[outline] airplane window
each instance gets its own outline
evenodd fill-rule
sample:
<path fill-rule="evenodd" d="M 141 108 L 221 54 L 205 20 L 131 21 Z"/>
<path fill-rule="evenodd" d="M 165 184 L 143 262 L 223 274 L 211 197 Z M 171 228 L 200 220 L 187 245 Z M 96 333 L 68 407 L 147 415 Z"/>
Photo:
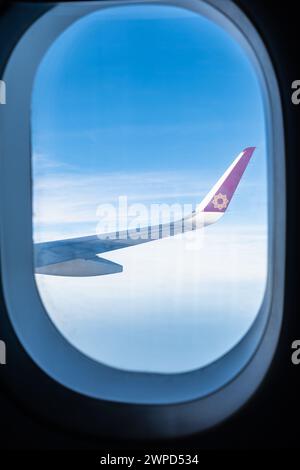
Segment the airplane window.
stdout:
<path fill-rule="evenodd" d="M 230 350 L 243 338 L 255 320 L 263 300 L 266 286 L 268 258 L 267 161 L 264 105 L 258 77 L 245 51 L 225 29 L 200 14 L 175 6 L 146 4 L 117 6 L 86 15 L 67 28 L 53 43 L 44 56 L 35 76 L 31 113 L 32 141 L 33 225 L 36 282 L 43 303 L 52 321 L 68 341 L 86 355 L 106 365 L 127 371 L 175 374 L 194 370 L 212 363 Z"/>

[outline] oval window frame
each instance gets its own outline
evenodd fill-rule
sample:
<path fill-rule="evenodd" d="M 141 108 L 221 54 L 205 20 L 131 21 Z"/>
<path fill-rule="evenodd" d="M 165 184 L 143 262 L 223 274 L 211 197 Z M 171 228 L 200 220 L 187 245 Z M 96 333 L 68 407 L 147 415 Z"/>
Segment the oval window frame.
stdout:
<path fill-rule="evenodd" d="M 223 420 L 242 406 L 258 387 L 269 367 L 278 341 L 282 317 L 284 285 L 285 237 L 285 186 L 283 121 L 279 91 L 275 74 L 265 46 L 250 21 L 231 0 L 221 5 L 217 0 L 155 0 L 123 1 L 109 1 L 62 4 L 52 7 L 29 27 L 12 51 L 2 77 L 7 85 L 7 103 L 0 116 L 1 139 L 0 147 L 3 158 L 1 176 L 1 268 L 5 302 L 9 318 L 19 342 L 43 374 L 55 382 L 57 390 L 62 386 L 71 394 L 80 395 L 81 405 L 86 412 L 84 421 L 81 413 L 80 427 L 105 432 L 104 426 L 105 420 L 99 420 L 99 412 L 109 420 L 115 415 L 120 406 L 127 410 L 128 420 L 137 424 L 134 429 L 125 431 L 137 437 L 146 436 L 156 437 L 189 434 L 212 426 Z M 233 349 L 209 366 L 188 373 L 171 375 L 163 374 L 147 374 L 121 371 L 101 364 L 87 357 L 71 345 L 53 325 L 40 299 L 34 277 L 32 234 L 31 153 L 31 118 L 30 113 L 32 88 L 36 69 L 44 53 L 59 34 L 79 18 L 94 11 L 126 4 L 142 3 L 180 6 L 199 13 L 228 28 L 249 55 L 256 69 L 261 85 L 265 108 L 268 150 L 269 245 L 268 250 L 268 279 L 264 301 L 255 321 L 249 331 Z M 20 87 L 19 79 L 23 65 L 30 50 L 30 58 Z M 122 435 L 124 431 L 119 428 L 111 433 Z M 10 155 L 18 155 L 17 164 Z M 70 418 L 68 413 L 64 415 L 67 422 Z M 19 191 L 14 190 L 13 180 Z M 18 257 L 14 255 L 18 246 Z M 8 206 L 4 201 L 10 201 Z"/>

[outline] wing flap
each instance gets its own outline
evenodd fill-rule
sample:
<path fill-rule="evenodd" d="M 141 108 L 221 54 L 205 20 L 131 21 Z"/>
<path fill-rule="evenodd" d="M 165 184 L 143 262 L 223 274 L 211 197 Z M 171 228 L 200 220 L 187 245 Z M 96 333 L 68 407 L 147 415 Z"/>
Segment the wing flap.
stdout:
<path fill-rule="evenodd" d="M 38 274 L 43 274 L 57 276 L 80 277 L 86 277 L 103 275 L 119 273 L 123 271 L 123 266 L 121 265 L 97 256 L 87 259 L 79 258 L 67 261 L 45 265 L 44 266 L 36 267 L 35 272 Z"/>

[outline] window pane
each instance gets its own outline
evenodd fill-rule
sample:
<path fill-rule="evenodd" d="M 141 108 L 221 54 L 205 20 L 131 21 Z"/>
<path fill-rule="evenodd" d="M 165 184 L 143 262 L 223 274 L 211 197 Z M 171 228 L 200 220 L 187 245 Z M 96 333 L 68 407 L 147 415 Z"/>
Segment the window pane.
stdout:
<path fill-rule="evenodd" d="M 265 117 L 259 82 L 252 65 L 243 49 L 228 33 L 206 18 L 181 8 L 157 5 L 126 5 L 98 11 L 77 21 L 54 42 L 43 59 L 36 76 L 32 100 L 33 224 L 36 254 L 44 242 L 98 235 L 131 229 L 171 223 L 191 214 L 242 150 L 250 146 L 256 149 L 231 200 L 221 190 L 211 212 L 224 215 L 211 226 L 126 247 L 115 249 L 114 243 L 99 252 L 100 262 L 84 263 L 92 241 L 71 242 L 78 256 L 52 264 L 46 275 L 37 264 L 36 280 L 42 300 L 49 315 L 59 330 L 73 345 L 92 358 L 111 366 L 132 371 L 170 373 L 186 372 L 208 364 L 230 350 L 248 330 L 256 317 L 264 295 L 267 273 L 267 189 Z M 54 255 L 50 244 L 43 246 L 43 257 L 49 248 L 49 258 Z"/>

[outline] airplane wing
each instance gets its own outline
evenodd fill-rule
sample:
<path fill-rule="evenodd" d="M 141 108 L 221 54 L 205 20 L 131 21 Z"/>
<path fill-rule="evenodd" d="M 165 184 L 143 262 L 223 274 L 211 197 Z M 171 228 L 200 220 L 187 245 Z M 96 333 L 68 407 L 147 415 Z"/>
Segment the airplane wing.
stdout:
<path fill-rule="evenodd" d="M 199 229 L 217 222 L 225 213 L 244 172 L 254 152 L 255 147 L 250 147 L 241 152 L 203 200 L 191 214 L 174 222 L 137 229 L 127 230 L 111 233 L 38 243 L 34 244 L 35 264 L 35 273 L 63 276 L 95 276 L 122 272 L 123 267 L 118 264 L 97 256 L 99 254 L 156 240 Z"/>

